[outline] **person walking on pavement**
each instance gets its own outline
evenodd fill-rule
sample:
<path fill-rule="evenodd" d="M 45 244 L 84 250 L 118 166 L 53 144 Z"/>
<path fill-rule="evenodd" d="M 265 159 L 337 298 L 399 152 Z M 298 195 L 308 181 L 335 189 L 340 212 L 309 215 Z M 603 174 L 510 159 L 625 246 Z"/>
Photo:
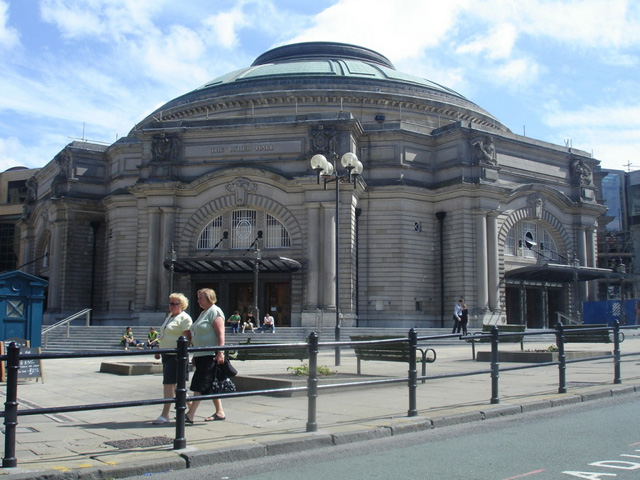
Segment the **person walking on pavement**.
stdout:
<path fill-rule="evenodd" d="M 169 312 L 160 330 L 158 340 L 160 349 L 173 349 L 177 348 L 177 342 L 182 335 L 190 339 L 190 328 L 192 324 L 192 318 L 184 311 L 188 306 L 188 299 L 181 293 L 172 293 L 169 297 Z M 177 381 L 178 362 L 176 353 L 156 353 L 154 358 L 158 359 L 162 358 L 163 376 L 163 398 L 174 398 Z M 172 403 L 164 403 L 161 415 L 152 423 L 156 424 L 164 424 L 169 422 L 169 415 Z"/>
<path fill-rule="evenodd" d="M 463 335 L 467 335 L 467 327 L 469 318 L 469 314 L 468 309 L 465 303 L 463 302 L 461 306 L 460 327 L 462 331 Z"/>
<path fill-rule="evenodd" d="M 455 304 L 453 317 L 454 323 L 452 331 L 452 333 L 460 333 L 461 326 L 461 322 L 462 308 L 463 300 L 459 299 L 457 303 Z"/>
<path fill-rule="evenodd" d="M 225 342 L 225 320 L 224 313 L 216 304 L 217 298 L 214 290 L 206 288 L 198 291 L 198 303 L 203 310 L 196 321 L 192 325 L 190 330 L 191 336 L 191 343 L 193 347 L 200 347 L 223 346 Z M 195 368 L 190 388 L 194 392 L 194 396 L 200 396 L 205 388 L 207 374 L 213 369 L 214 364 L 224 364 L 224 351 L 218 350 L 213 356 L 210 351 L 195 352 L 192 357 Z M 216 410 L 211 416 L 205 418 L 205 421 L 221 421 L 226 419 L 221 400 L 217 398 L 212 400 Z M 189 424 L 194 423 L 194 417 L 200 402 L 194 400 L 185 416 L 185 422 Z"/>

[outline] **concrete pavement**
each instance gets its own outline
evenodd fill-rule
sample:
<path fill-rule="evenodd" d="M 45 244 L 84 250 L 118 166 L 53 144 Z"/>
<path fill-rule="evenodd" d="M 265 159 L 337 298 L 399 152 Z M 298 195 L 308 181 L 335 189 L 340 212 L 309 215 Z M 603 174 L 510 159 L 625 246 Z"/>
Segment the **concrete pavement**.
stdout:
<path fill-rule="evenodd" d="M 223 400 L 227 421 L 203 422 L 214 410 L 210 400 L 201 403 L 195 423 L 186 427 L 187 449 L 172 450 L 176 424 L 155 425 L 151 422 L 160 414 L 160 405 L 48 415 L 19 416 L 16 451 L 18 468 L 0 468 L 0 476 L 7 479 L 58 478 L 107 479 L 183 469 L 215 462 L 238 461 L 321 447 L 331 447 L 345 443 L 509 415 L 623 394 L 640 394 L 640 359 L 635 357 L 624 358 L 621 370 L 622 384 L 614 385 L 612 359 L 569 364 L 566 372 L 568 393 L 558 394 L 558 369 L 554 366 L 499 373 L 499 404 L 490 404 L 491 386 L 489 374 L 430 380 L 418 386 L 417 401 L 418 417 L 408 417 L 409 401 L 406 383 L 319 393 L 317 401 L 317 432 L 306 433 L 308 402 L 306 396 L 278 397 L 262 395 Z M 124 358 L 97 357 L 88 359 L 58 359 L 43 361 L 43 382 L 21 381 L 18 392 L 21 409 L 160 398 L 162 394 L 161 374 L 123 376 L 100 372 L 101 362 L 124 361 Z M 470 344 L 456 340 L 436 346 L 437 362 L 426 367 L 428 376 L 489 369 L 489 363 L 472 361 Z M 267 361 L 234 362 L 240 376 L 287 377 L 287 368 L 301 364 L 297 361 L 271 360 Z M 339 373 L 333 378 L 354 379 L 357 360 L 350 349 L 343 348 L 341 366 L 335 367 L 333 348 L 321 349 L 318 365 Z M 363 378 L 400 377 L 407 375 L 405 364 L 382 362 L 363 362 Z M 622 353 L 640 352 L 640 336 L 628 330 Z M 612 345 L 570 344 L 566 350 L 611 351 Z M 550 344 L 527 342 L 524 347 L 529 350 L 546 348 Z M 130 356 L 129 362 L 150 362 L 153 356 Z M 504 350 L 519 350 L 519 344 L 505 345 Z M 518 364 L 502 363 L 501 368 Z M 484 344 L 478 351 L 489 350 Z"/>

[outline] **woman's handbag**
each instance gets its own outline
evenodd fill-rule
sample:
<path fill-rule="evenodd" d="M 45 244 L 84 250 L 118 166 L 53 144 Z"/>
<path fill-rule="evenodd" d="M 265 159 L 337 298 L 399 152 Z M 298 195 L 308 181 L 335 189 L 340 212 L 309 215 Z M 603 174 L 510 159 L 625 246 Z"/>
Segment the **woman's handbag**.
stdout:
<path fill-rule="evenodd" d="M 237 375 L 237 371 L 231 364 L 227 357 L 222 364 L 215 363 L 211 369 L 207 374 L 205 378 L 205 385 L 201 393 L 206 394 L 211 394 L 235 392 L 236 388 L 235 385 L 230 378 Z"/>

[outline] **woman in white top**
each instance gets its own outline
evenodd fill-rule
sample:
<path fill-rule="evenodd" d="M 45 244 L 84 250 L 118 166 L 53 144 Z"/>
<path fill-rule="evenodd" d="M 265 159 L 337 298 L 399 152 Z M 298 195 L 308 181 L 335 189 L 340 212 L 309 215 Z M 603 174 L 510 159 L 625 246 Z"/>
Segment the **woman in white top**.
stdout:
<path fill-rule="evenodd" d="M 225 345 L 225 320 L 224 313 L 215 303 L 217 299 L 215 292 L 211 289 L 206 288 L 198 291 L 198 303 L 203 310 L 196 321 L 191 325 L 191 343 L 193 347 L 221 346 Z M 194 393 L 194 397 L 202 394 L 205 377 L 212 369 L 215 363 L 220 364 L 224 363 L 224 352 L 220 350 L 213 355 L 211 351 L 194 352 L 193 361 L 195 368 L 190 388 Z M 220 398 L 212 400 L 216 410 L 214 414 L 205 418 L 205 421 L 220 421 L 226 419 Z M 195 413 L 199 405 L 200 401 L 193 401 L 185 417 L 186 423 L 193 423 Z"/>
<path fill-rule="evenodd" d="M 192 323 L 192 318 L 184 311 L 188 306 L 188 300 L 182 293 L 172 293 L 169 297 L 169 312 L 159 333 L 159 347 L 162 349 L 173 349 L 177 348 L 177 341 L 181 336 L 190 337 L 190 330 Z M 174 398 L 177 380 L 177 371 L 178 363 L 176 353 L 162 354 L 157 353 L 155 356 L 156 360 L 162 357 L 163 373 L 163 388 L 164 398 Z M 161 415 L 152 423 L 157 424 L 163 424 L 169 422 L 169 414 L 172 403 L 164 403 Z"/>

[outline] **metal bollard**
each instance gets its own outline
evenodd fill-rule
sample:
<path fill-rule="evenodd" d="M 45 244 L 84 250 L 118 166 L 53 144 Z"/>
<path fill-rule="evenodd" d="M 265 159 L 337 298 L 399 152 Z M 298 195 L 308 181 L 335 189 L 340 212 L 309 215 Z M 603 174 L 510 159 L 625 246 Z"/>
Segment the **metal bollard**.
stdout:
<path fill-rule="evenodd" d="M 409 366 L 408 377 L 409 399 L 409 405 L 408 416 L 410 417 L 417 416 L 417 371 L 416 367 L 417 355 L 417 332 L 413 327 L 409 332 L 408 336 L 409 338 Z"/>
<path fill-rule="evenodd" d="M 308 419 L 306 427 L 306 432 L 316 432 L 317 430 L 316 408 L 317 402 L 317 384 L 318 386 L 317 369 L 318 343 L 318 335 L 313 331 L 309 336 L 308 340 L 309 358 L 309 370 L 307 394 L 308 398 Z"/>
<path fill-rule="evenodd" d="M 566 367 L 565 344 L 564 327 L 562 322 L 558 322 L 556 329 L 556 333 L 558 350 L 558 358 L 559 380 L 559 384 L 558 393 L 567 393 L 566 382 Z"/>
<path fill-rule="evenodd" d="M 175 404 L 176 406 L 176 430 L 173 449 L 178 450 L 186 448 L 185 425 L 186 401 L 187 395 L 186 380 L 189 364 L 188 345 L 189 341 L 183 336 L 178 339 L 177 346 L 177 378 Z"/>
<path fill-rule="evenodd" d="M 5 453 L 2 464 L 2 468 L 12 468 L 17 466 L 16 450 L 15 446 L 16 440 L 16 432 L 18 421 L 18 404 L 17 400 L 18 380 L 19 360 L 20 348 L 15 342 L 11 342 L 7 349 L 7 389 L 5 407 Z"/>
<path fill-rule="evenodd" d="M 614 384 L 621 384 L 621 363 L 620 340 L 620 322 L 615 319 L 613 328 L 614 342 L 614 348 L 613 352 L 614 360 Z"/>
<path fill-rule="evenodd" d="M 491 391 L 492 389 L 490 404 L 500 404 L 498 385 L 499 373 L 499 333 L 498 328 L 494 325 L 491 330 Z"/>

